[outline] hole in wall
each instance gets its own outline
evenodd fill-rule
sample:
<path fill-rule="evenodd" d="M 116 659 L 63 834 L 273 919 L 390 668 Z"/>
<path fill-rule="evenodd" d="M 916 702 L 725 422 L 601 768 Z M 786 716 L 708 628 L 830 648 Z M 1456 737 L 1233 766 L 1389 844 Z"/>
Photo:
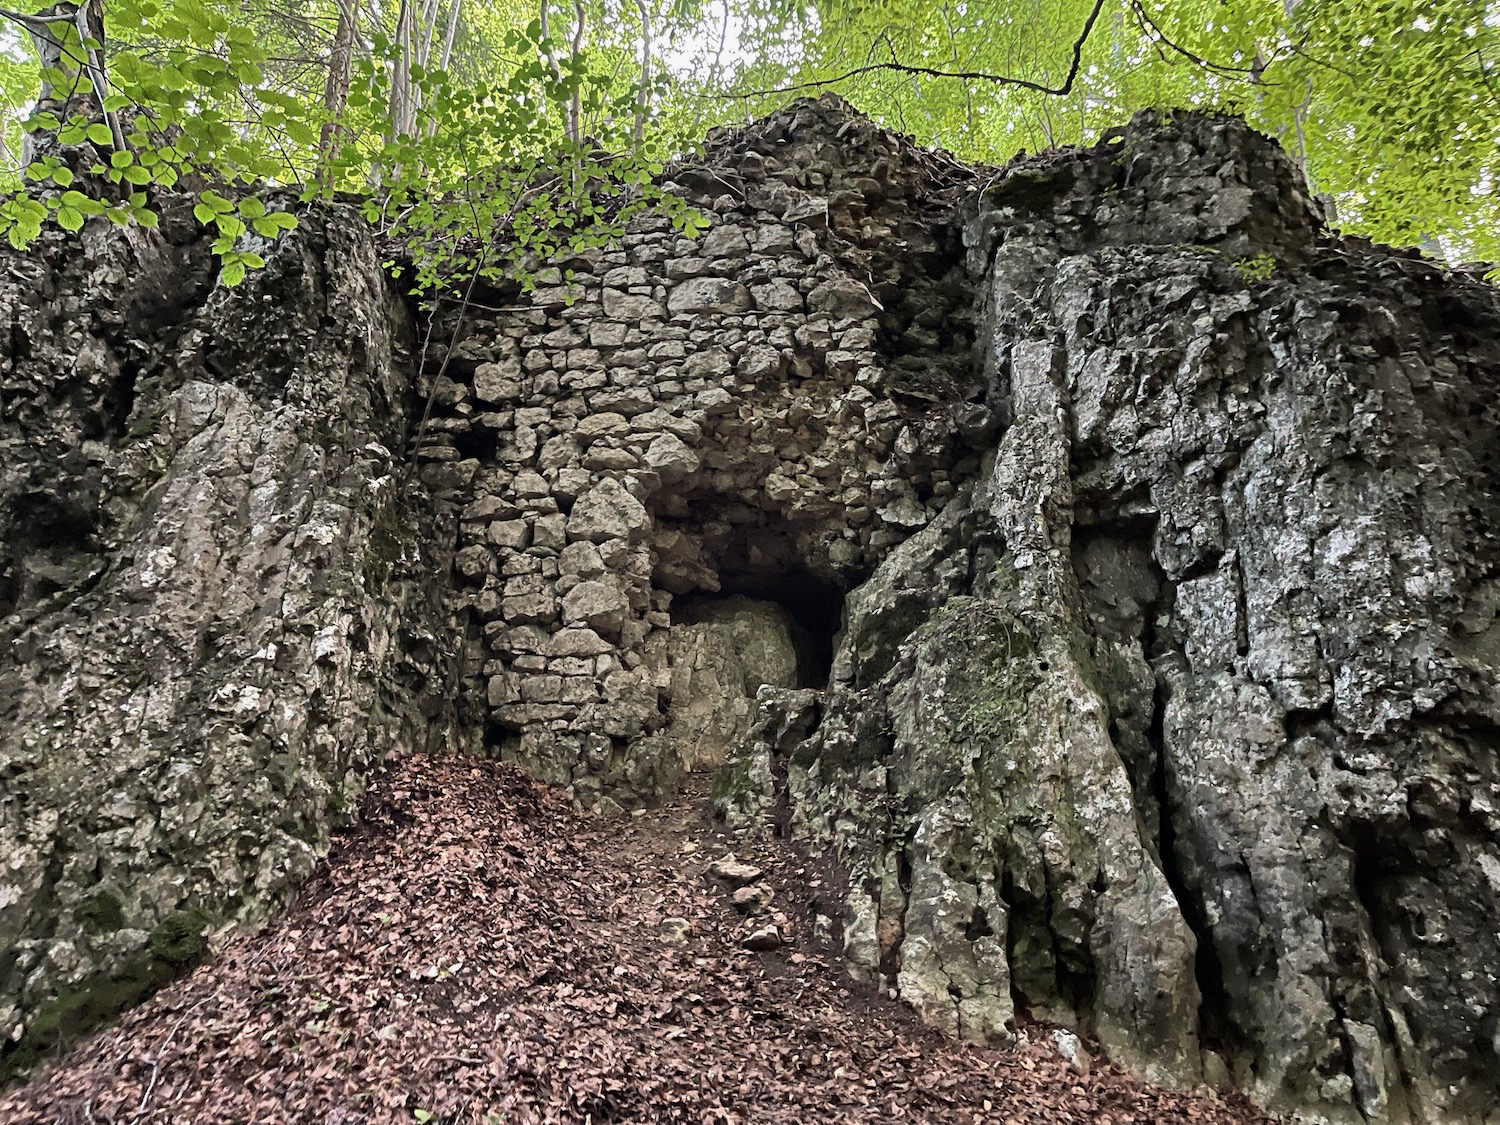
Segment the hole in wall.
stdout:
<path fill-rule="evenodd" d="M 679 598 L 672 603 L 673 624 L 695 624 L 711 618 L 714 607 L 739 597 L 777 606 L 785 612 L 791 640 L 796 657 L 796 687 L 801 688 L 824 688 L 830 677 L 835 640 L 841 614 L 842 594 L 814 582 L 805 586 L 798 580 L 804 576 L 788 575 L 778 582 L 756 579 L 744 583 L 728 582 L 716 593 L 694 593 Z"/>
<path fill-rule="evenodd" d="M 815 573 L 818 552 L 799 536 L 797 528 L 775 514 L 756 511 L 721 496 L 675 497 L 660 506 L 677 509 L 666 519 L 658 509 L 657 533 L 693 540 L 691 565 L 659 568 L 652 584 L 673 594 L 670 617 L 674 625 L 700 622 L 715 604 L 736 597 L 777 605 L 787 615 L 797 660 L 797 687 L 826 688 L 830 676 L 837 637 L 841 629 L 846 585 L 831 573 Z"/>

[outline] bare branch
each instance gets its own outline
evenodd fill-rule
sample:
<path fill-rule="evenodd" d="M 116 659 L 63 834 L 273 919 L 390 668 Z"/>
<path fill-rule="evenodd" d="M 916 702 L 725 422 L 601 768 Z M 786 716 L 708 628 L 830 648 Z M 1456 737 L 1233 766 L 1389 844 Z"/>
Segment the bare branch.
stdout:
<path fill-rule="evenodd" d="M 1064 96 L 1071 93 L 1080 71 L 1083 48 L 1090 37 L 1106 0 L 1096 0 L 1073 44 L 1069 69 L 1063 82 L 1055 87 L 1038 82 L 980 71 L 948 70 L 890 62 L 873 63 L 853 68 L 835 77 L 813 80 L 770 89 L 712 95 L 717 98 L 739 100 L 832 86 L 865 74 L 884 71 L 913 76 L 988 82 L 994 85 L 1011 86 L 1049 95 Z"/>

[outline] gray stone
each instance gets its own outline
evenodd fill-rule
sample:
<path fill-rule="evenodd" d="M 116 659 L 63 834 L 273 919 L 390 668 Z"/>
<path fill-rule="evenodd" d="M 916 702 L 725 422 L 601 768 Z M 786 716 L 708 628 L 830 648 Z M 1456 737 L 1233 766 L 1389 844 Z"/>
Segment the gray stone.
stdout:
<path fill-rule="evenodd" d="M 748 310 L 753 305 L 749 290 L 743 285 L 728 279 L 709 277 L 698 277 L 681 282 L 672 291 L 668 299 L 668 310 L 673 313 L 711 312 L 716 313 L 736 313 Z"/>
<path fill-rule="evenodd" d="M 474 396 L 482 402 L 497 404 L 510 403 L 522 397 L 523 391 L 521 364 L 518 359 L 508 358 L 498 362 L 481 364 L 474 370 Z"/>
<path fill-rule="evenodd" d="M 598 544 L 614 539 L 637 542 L 644 538 L 650 527 L 650 517 L 644 506 L 615 479 L 605 478 L 580 497 L 574 504 L 567 522 L 567 533 L 570 540 L 586 540 Z"/>
<path fill-rule="evenodd" d="M 751 931 L 741 943 L 746 949 L 759 952 L 768 952 L 777 950 L 785 944 L 778 926 L 773 924 L 759 927 Z"/>
<path fill-rule="evenodd" d="M 708 869 L 708 874 L 712 879 L 733 889 L 749 885 L 758 881 L 764 873 L 762 869 L 754 865 L 740 860 L 731 853 L 711 863 Z"/>
<path fill-rule="evenodd" d="M 692 929 L 691 924 L 687 919 L 679 917 L 670 917 L 658 924 L 657 933 L 662 941 L 673 944 L 679 944 L 687 942 L 691 935 Z"/>
<path fill-rule="evenodd" d="M 671 434 L 662 434 L 654 439 L 645 451 L 644 460 L 647 467 L 659 474 L 664 482 L 671 483 L 678 481 L 697 471 L 701 462 L 698 454 L 679 438 Z"/>
<path fill-rule="evenodd" d="M 667 313 L 658 302 L 649 297 L 628 293 L 613 289 L 605 289 L 602 296 L 605 315 L 610 319 L 632 324 L 654 319 L 664 319 Z"/>
<path fill-rule="evenodd" d="M 852 279 L 836 279 L 823 282 L 809 292 L 807 298 L 808 308 L 814 313 L 822 313 L 838 319 L 861 318 L 872 315 L 881 309 L 867 285 Z"/>
<path fill-rule="evenodd" d="M 598 547 L 587 539 L 567 544 L 562 550 L 559 562 L 560 573 L 575 575 L 584 579 L 596 577 L 604 572 L 605 568 Z"/>
<path fill-rule="evenodd" d="M 582 581 L 562 599 L 562 615 L 565 623 L 574 626 L 582 625 L 607 636 L 617 634 L 630 613 L 626 597 L 616 584 L 596 579 Z"/>

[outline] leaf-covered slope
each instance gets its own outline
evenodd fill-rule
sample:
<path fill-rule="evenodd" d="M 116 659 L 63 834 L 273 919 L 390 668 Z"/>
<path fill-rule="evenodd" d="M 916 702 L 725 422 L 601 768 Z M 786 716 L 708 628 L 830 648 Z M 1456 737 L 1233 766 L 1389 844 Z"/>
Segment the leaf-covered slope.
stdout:
<path fill-rule="evenodd" d="M 766 869 L 792 945 L 763 955 L 742 948 L 746 924 L 704 874 L 718 853 L 700 800 L 682 799 L 635 819 L 582 816 L 516 770 L 492 762 L 414 757 L 381 778 L 366 800 L 362 825 L 341 837 L 329 862 L 290 914 L 260 935 L 244 938 L 0 1103 L 0 1117 L 14 1125 L 45 1125 L 64 1120 L 218 1123 L 285 1120 L 380 1124 L 429 1120 L 451 1125 L 602 1122 L 857 1123 L 892 1121 L 1054 1125 L 1059 1122 L 1251 1125 L 1264 1120 L 1238 1100 L 1151 1089 L 1107 1064 L 1074 1073 L 1044 1029 L 1032 1028 L 1025 1045 L 1003 1051 L 960 1046 L 920 1027 L 906 1010 L 847 980 L 837 962 L 810 941 L 817 875 L 781 847 L 743 853 Z M 666 940 L 669 918 L 686 922 L 685 941 Z"/>

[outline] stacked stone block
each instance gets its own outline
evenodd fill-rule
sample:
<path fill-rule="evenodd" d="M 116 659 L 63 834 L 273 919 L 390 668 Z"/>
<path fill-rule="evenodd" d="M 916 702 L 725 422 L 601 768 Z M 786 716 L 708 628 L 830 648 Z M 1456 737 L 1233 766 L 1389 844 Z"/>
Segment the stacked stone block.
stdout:
<path fill-rule="evenodd" d="M 669 724 L 674 599 L 722 593 L 724 568 L 773 588 L 779 574 L 806 574 L 837 594 L 862 580 L 889 549 L 932 520 L 979 461 L 958 431 L 987 437 L 984 407 L 912 382 L 971 370 L 968 304 L 944 296 L 941 274 L 959 263 L 919 230 L 915 246 L 879 220 L 883 209 L 908 221 L 915 208 L 892 188 L 833 168 L 826 155 L 858 167 L 859 152 L 829 144 L 822 121 L 809 121 L 777 140 L 764 129 L 731 137 L 742 158 L 717 164 L 750 169 L 757 178 L 714 197 L 680 184 L 711 224 L 700 239 L 684 238 L 660 217 L 637 222 L 616 248 L 580 255 L 539 272 L 535 288 L 501 311 L 467 315 L 441 378 L 428 377 L 434 412 L 417 449 L 421 459 L 471 480 L 454 563 L 470 628 L 472 691 L 483 696 L 491 739 L 504 754 L 591 804 L 650 797 L 670 771 L 639 759 L 662 751 L 640 740 Z M 885 144 L 899 164 L 901 144 L 866 121 L 867 144 Z M 906 180 L 931 192 L 916 153 Z M 934 264 L 927 273 L 900 255 L 924 252 Z M 442 367 L 443 355 L 427 356 L 429 373 Z M 894 299 L 879 291 L 899 276 Z"/>

